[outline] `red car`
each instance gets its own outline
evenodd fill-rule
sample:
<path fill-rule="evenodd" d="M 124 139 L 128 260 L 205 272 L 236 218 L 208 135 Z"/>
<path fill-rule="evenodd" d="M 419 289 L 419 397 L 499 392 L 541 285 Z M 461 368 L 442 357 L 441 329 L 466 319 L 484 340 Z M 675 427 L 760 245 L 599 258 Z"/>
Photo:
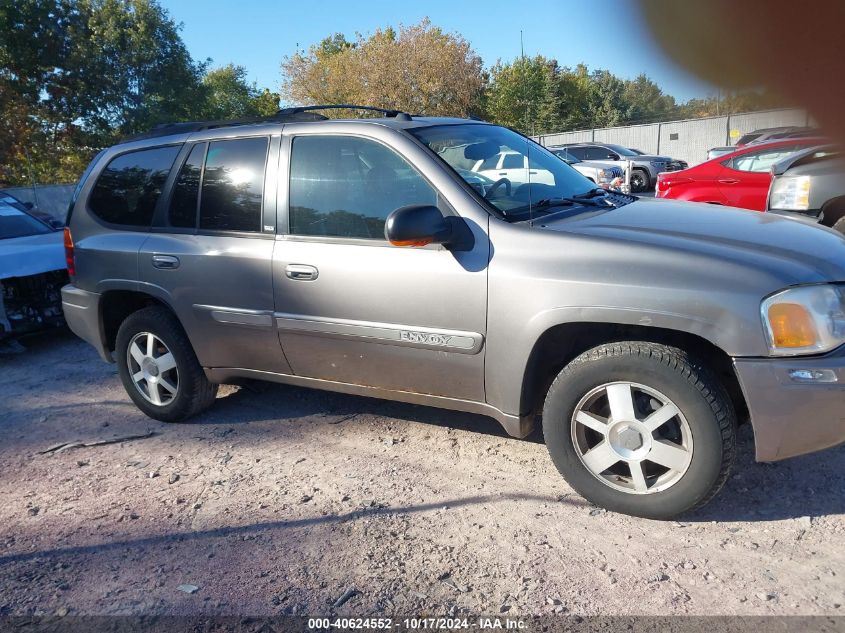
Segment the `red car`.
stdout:
<path fill-rule="evenodd" d="M 829 142 L 822 138 L 804 138 L 800 139 L 787 139 L 751 145 L 684 170 L 658 173 L 655 197 L 719 204 L 761 211 L 765 210 L 768 191 L 772 177 L 770 170 L 773 165 L 795 151 Z"/>

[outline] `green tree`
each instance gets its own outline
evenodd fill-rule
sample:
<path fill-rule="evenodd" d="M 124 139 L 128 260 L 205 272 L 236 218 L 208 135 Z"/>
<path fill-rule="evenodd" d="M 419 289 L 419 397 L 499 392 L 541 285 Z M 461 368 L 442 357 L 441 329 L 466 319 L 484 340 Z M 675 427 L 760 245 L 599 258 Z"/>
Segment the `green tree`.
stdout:
<path fill-rule="evenodd" d="M 288 101 L 307 104 L 353 103 L 400 109 L 414 113 L 465 116 L 479 112 L 484 81 L 481 60 L 466 41 L 458 35 L 445 32 L 426 19 L 415 25 L 380 29 L 368 37 L 359 34 L 354 42 L 349 42 L 342 35 L 336 34 L 309 48 L 308 52 L 286 57 L 282 65 L 282 96 Z"/>
<path fill-rule="evenodd" d="M 627 123 L 645 123 L 666 120 L 677 114 L 677 104 L 672 96 L 664 94 L 660 87 L 644 74 L 640 74 L 633 80 L 628 80 L 624 82 L 622 98 L 624 105 L 623 121 Z"/>
<path fill-rule="evenodd" d="M 623 121 L 625 116 L 624 89 L 624 83 L 617 77 L 606 70 L 595 70 L 590 77 L 590 87 L 588 95 L 588 109 L 592 127 L 610 127 L 618 125 Z"/>
<path fill-rule="evenodd" d="M 259 91 L 255 83 L 248 84 L 246 68 L 230 64 L 219 68 L 208 71 L 203 78 L 202 85 L 205 91 L 205 106 L 202 112 L 203 118 L 216 120 L 240 118 L 254 116 L 270 116 L 278 110 L 278 95 L 266 89 Z"/>
<path fill-rule="evenodd" d="M 486 113 L 489 118 L 497 123 L 530 133 L 533 128 L 553 127 L 558 124 L 557 115 L 559 101 L 555 75 L 558 63 L 539 55 L 532 58 L 519 58 L 510 63 L 497 62 L 491 70 L 486 92 Z"/>
<path fill-rule="evenodd" d="M 0 0 L 0 115 L 9 125 L 2 134 L 3 148 L 0 152 L 0 181 L 27 182 L 30 177 L 43 181 L 73 181 L 98 148 L 112 143 L 117 137 L 147 129 L 158 123 L 192 118 L 204 104 L 204 91 L 201 81 L 205 66 L 192 60 L 167 12 L 152 0 Z"/>

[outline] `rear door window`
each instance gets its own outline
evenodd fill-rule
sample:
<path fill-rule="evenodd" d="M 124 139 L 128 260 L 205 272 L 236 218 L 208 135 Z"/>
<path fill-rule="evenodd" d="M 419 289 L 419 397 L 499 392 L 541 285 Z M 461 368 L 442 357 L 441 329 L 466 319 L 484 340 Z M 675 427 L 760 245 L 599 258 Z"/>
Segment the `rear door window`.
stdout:
<path fill-rule="evenodd" d="M 209 144 L 200 190 L 200 230 L 251 232 L 260 232 L 261 225 L 263 189 L 268 147 L 268 137 L 249 138 L 214 141 Z"/>
<path fill-rule="evenodd" d="M 762 150 L 747 153 L 729 160 L 722 163 L 725 166 L 738 171 L 760 173 L 769 171 L 773 165 L 803 147 L 799 145 Z"/>
<path fill-rule="evenodd" d="M 92 190 L 89 200 L 89 208 L 96 217 L 108 223 L 136 227 L 149 227 L 165 181 L 180 149 L 180 146 L 168 146 L 135 151 L 122 154 L 111 160 L 98 178 Z"/>
<path fill-rule="evenodd" d="M 502 169 L 520 169 L 524 168 L 524 156 L 520 154 L 506 154 L 503 161 L 502 165 Z"/>
<path fill-rule="evenodd" d="M 590 146 L 587 150 L 587 160 L 594 160 L 598 161 L 607 160 L 611 160 L 608 156 L 614 152 L 604 147 Z"/>

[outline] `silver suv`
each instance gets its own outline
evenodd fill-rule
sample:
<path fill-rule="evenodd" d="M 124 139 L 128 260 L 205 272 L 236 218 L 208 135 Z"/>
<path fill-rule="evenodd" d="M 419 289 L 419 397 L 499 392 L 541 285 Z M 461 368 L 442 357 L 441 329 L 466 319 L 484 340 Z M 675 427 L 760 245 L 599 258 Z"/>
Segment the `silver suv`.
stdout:
<path fill-rule="evenodd" d="M 297 108 L 258 122 L 174 125 L 108 149 L 94 160 L 75 191 L 65 239 L 71 283 L 62 290 L 65 313 L 71 328 L 117 368 L 129 396 L 146 415 L 168 422 L 184 421 L 214 403 L 218 383 L 258 379 L 478 413 L 494 417 L 513 436 L 526 437 L 539 419 L 552 460 L 573 488 L 598 505 L 636 515 L 663 519 L 705 504 L 722 486 L 734 461 L 736 424 L 751 419 L 758 460 L 777 460 L 839 444 L 845 437 L 845 240 L 832 230 L 759 213 L 604 192 L 540 145 L 508 129 L 470 120 L 420 117 L 389 111 L 379 118 L 328 121 L 310 109 Z M 526 179 L 518 185 L 503 177 L 480 188 L 471 167 L 504 151 L 526 156 Z M 552 181 L 532 182 L 534 170 L 549 171 Z"/>
<path fill-rule="evenodd" d="M 567 150 L 568 154 L 582 160 L 608 162 L 622 166 L 629 161 L 633 163 L 630 180 L 632 191 L 636 193 L 653 189 L 657 181 L 658 173 L 685 169 L 689 166 L 685 161 L 677 160 L 666 156 L 648 155 L 616 144 L 604 143 L 574 143 L 561 146 Z"/>

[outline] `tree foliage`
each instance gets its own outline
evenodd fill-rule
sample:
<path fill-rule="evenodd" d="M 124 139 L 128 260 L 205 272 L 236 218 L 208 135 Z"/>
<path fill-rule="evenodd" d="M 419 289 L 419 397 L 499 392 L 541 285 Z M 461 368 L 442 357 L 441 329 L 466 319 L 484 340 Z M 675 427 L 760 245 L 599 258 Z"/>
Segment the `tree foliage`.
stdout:
<path fill-rule="evenodd" d="M 493 121 L 516 128 L 528 134 L 644 123 L 751 111 L 785 106 L 783 100 L 770 93 L 750 90 L 726 95 L 720 98 L 695 99 L 679 104 L 646 75 L 641 74 L 632 80 L 619 78 L 606 70 L 590 70 L 582 63 L 573 68 L 560 66 L 556 60 L 539 55 L 532 58 L 520 58 L 508 63 L 497 62 L 491 69 L 485 91 L 486 115 Z"/>
<path fill-rule="evenodd" d="M 207 72 L 208 63 L 193 60 L 179 34 L 180 28 L 154 0 L 0 0 L 0 118 L 0 183 L 58 182 L 75 180 L 96 151 L 123 136 L 143 131 L 160 123 L 201 118 L 224 118 L 269 114 L 277 110 L 278 96 L 247 83 L 245 69 L 231 65 Z"/>
<path fill-rule="evenodd" d="M 97 150 L 125 136 L 144 131 L 160 123 L 187 120 L 271 116 L 278 108 L 281 95 L 248 81 L 247 69 L 231 64 L 211 69 L 211 60 L 193 60 L 180 35 L 181 28 L 155 0 L 0 0 L 0 184 L 74 181 Z M 426 19 L 415 25 L 382 28 L 367 36 L 356 34 L 351 40 L 338 32 L 283 60 L 281 96 L 292 103 L 352 103 L 401 109 L 413 113 L 450 116 L 477 115 L 531 134 L 757 110 L 784 104 L 773 94 L 756 91 L 730 93 L 721 98 L 694 99 L 680 105 L 644 74 L 624 80 L 606 70 L 564 66 L 542 55 L 494 64 L 487 73 L 472 46 L 458 34 L 445 32 Z"/>
<path fill-rule="evenodd" d="M 202 118 L 216 120 L 228 118 L 238 118 L 254 116 L 270 116 L 278 110 L 278 95 L 266 89 L 260 91 L 254 82 L 250 84 L 247 79 L 247 70 L 243 67 L 230 64 L 219 68 L 208 71 L 202 79 L 202 86 L 205 91 L 205 107 L 202 113 Z"/>
<path fill-rule="evenodd" d="M 358 34 L 352 43 L 339 33 L 326 38 L 306 51 L 286 58 L 282 65 L 282 96 L 290 101 L 305 104 L 352 103 L 399 109 L 415 113 L 463 116 L 479 113 L 484 82 L 481 59 L 461 36 L 444 32 L 425 19 L 417 25 L 380 29 L 368 37 Z"/>

